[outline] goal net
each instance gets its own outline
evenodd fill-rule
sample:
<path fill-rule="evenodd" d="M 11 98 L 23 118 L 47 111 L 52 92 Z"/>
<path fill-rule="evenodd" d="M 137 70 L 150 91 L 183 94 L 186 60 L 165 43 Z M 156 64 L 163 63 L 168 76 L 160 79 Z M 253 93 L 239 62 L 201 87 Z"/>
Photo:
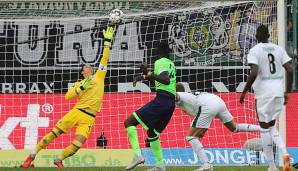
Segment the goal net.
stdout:
<path fill-rule="evenodd" d="M 253 96 L 249 94 L 244 105 L 239 104 L 239 98 L 248 74 L 246 58 L 249 49 L 256 44 L 255 31 L 258 25 L 264 24 L 270 28 L 271 41 L 277 43 L 277 1 L 164 1 L 123 1 L 119 2 L 103 1 L 54 1 L 32 1 L 16 2 L 0 1 L 0 91 L 0 151 L 16 149 L 20 151 L 33 149 L 39 140 L 55 126 L 56 122 L 72 108 L 76 100 L 69 101 L 65 100 L 64 96 L 68 88 L 72 86 L 74 82 L 81 79 L 79 68 L 80 64 L 87 63 L 97 68 L 102 54 L 103 40 L 102 34 L 97 34 L 96 29 L 102 30 L 106 27 L 108 14 L 113 8 L 120 8 L 126 15 L 126 24 L 118 25 L 110 56 L 108 73 L 105 82 L 105 93 L 102 111 L 96 115 L 96 122 L 88 139 L 80 153 L 73 157 L 79 156 L 80 164 L 74 163 L 72 159 L 67 159 L 66 166 L 115 165 L 126 165 L 132 155 L 123 123 L 128 116 L 155 96 L 153 85 L 145 81 L 133 88 L 132 84 L 133 76 L 140 73 L 138 66 L 143 62 L 150 63 L 151 57 L 155 55 L 157 43 L 161 41 L 167 41 L 173 51 L 170 56 L 175 63 L 177 70 L 177 82 L 183 82 L 188 90 L 193 92 L 200 91 L 215 93 L 224 99 L 236 122 L 257 124 L 257 118 L 255 113 Z M 258 133 L 230 133 L 219 120 L 215 119 L 207 133 L 201 141 L 206 150 L 210 163 L 222 165 L 238 165 L 256 163 L 255 153 L 245 150 L 244 145 L 247 140 L 260 137 Z M 185 138 L 192 119 L 176 108 L 170 123 L 160 137 L 164 153 L 165 163 L 169 165 L 196 165 L 200 163 Z M 63 149 L 71 143 L 74 136 L 75 128 L 68 134 L 62 135 L 49 145 L 47 149 Z M 149 148 L 145 146 L 146 132 L 138 126 L 139 141 L 147 164 L 154 164 L 154 160 Z M 49 152 L 49 157 L 40 156 L 40 166 L 47 166 L 47 161 L 60 153 L 58 152 Z M 96 152 L 103 154 L 101 159 L 94 157 Z M 91 153 L 84 153 L 84 149 L 93 149 Z M 20 153 L 21 161 L 28 153 Z M 261 157 L 261 163 L 265 163 L 265 158 Z"/>

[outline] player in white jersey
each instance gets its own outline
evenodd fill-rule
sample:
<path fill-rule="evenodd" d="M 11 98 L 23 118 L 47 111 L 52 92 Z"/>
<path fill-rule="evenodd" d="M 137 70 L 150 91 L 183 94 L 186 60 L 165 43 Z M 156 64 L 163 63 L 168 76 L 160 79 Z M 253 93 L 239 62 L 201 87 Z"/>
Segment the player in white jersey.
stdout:
<path fill-rule="evenodd" d="M 240 98 L 240 102 L 243 103 L 245 98 L 245 94 L 253 87 L 256 103 L 256 109 L 261 129 L 261 135 L 263 150 L 267 158 L 269 166 L 268 171 L 274 171 L 278 170 L 275 165 L 272 144 L 273 140 L 284 154 L 284 165 L 283 170 L 288 171 L 292 170 L 290 163 L 290 157 L 286 149 L 286 147 L 275 126 L 275 122 L 279 114 L 281 114 L 283 105 L 287 103 L 288 99 L 288 93 L 290 93 L 292 89 L 293 75 L 293 70 L 290 63 L 291 59 L 287 54 L 284 49 L 272 43 L 268 43 L 269 33 L 268 28 L 261 24 L 257 29 L 256 38 L 258 42 L 248 53 L 247 60 L 251 68 L 250 74 L 242 94 Z M 286 71 L 286 91 L 285 88 L 285 82 L 284 75 L 285 77 L 284 68 Z"/>
<path fill-rule="evenodd" d="M 209 170 L 213 170 L 213 166 L 209 163 L 202 145 L 198 138 L 203 137 L 205 133 L 208 129 L 215 118 L 219 118 L 226 127 L 232 132 L 246 132 L 259 131 L 260 129 L 259 125 L 246 124 L 236 124 L 232 116 L 228 110 L 224 102 L 221 98 L 216 95 L 208 93 L 203 92 L 196 95 L 189 93 L 183 91 L 185 91 L 184 87 L 182 83 L 176 83 L 176 103 L 179 108 L 183 110 L 187 114 L 195 117 L 192 122 L 189 130 L 186 137 L 187 141 L 189 142 L 197 156 L 204 163 L 201 167 L 196 170 L 198 171 Z"/>

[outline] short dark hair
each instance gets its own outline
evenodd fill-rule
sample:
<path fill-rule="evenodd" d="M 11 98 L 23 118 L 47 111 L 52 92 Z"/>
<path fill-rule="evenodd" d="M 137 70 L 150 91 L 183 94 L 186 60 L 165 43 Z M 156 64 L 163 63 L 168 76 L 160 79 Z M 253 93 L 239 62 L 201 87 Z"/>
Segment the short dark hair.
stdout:
<path fill-rule="evenodd" d="M 157 56 L 161 57 L 168 56 L 170 52 L 170 49 L 168 43 L 164 41 L 162 41 L 157 45 L 156 54 Z"/>
<path fill-rule="evenodd" d="M 269 32 L 268 27 L 264 25 L 259 25 L 261 26 L 258 26 L 256 33 L 256 39 L 260 42 L 264 43 L 268 42 L 268 39 L 270 35 Z"/>
<path fill-rule="evenodd" d="M 183 84 L 181 82 L 177 82 L 179 83 L 176 83 L 176 91 L 179 92 L 185 92 L 185 88 Z"/>

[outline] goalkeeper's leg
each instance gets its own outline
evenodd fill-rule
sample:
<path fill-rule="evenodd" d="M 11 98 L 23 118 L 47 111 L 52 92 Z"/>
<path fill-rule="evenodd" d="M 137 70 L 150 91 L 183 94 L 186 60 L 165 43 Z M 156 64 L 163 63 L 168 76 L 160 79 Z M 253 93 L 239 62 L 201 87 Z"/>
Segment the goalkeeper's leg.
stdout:
<path fill-rule="evenodd" d="M 71 144 L 63 150 L 60 157 L 55 159 L 54 162 L 55 165 L 59 168 L 64 168 L 62 161 L 67 158 L 75 154 L 81 147 L 85 142 L 89 136 L 90 132 L 95 120 L 94 118 L 87 115 L 82 115 L 81 117 L 80 115 L 80 119 L 77 123 L 78 125 L 76 129 L 75 137 Z"/>
<path fill-rule="evenodd" d="M 31 166 L 31 162 L 35 159 L 35 157 L 40 150 L 46 148 L 48 144 L 49 144 L 56 138 L 64 132 L 60 129 L 56 127 L 54 127 L 53 130 L 43 137 L 40 141 L 36 146 L 35 148 L 27 158 L 21 166 L 23 168 L 29 168 Z"/>
<path fill-rule="evenodd" d="M 55 159 L 54 162 L 55 165 L 59 168 L 64 168 L 64 166 L 62 162 L 65 159 L 75 154 L 81 147 L 85 142 L 87 138 L 85 136 L 81 135 L 76 135 L 74 139 L 70 145 L 65 148 L 62 152 L 60 157 Z"/>
<path fill-rule="evenodd" d="M 46 148 L 47 145 L 49 144 L 56 138 L 64 132 L 60 129 L 56 127 L 54 128 L 53 129 L 53 130 L 45 136 L 44 137 L 36 146 L 35 150 L 31 153 L 36 154 L 40 151 L 40 150 Z"/>

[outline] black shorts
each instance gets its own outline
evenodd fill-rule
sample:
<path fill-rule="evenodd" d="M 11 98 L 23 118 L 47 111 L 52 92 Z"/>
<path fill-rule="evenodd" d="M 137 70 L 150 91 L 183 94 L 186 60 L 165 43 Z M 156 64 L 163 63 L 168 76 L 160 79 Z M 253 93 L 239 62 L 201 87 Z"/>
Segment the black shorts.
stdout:
<path fill-rule="evenodd" d="M 165 129 L 170 120 L 175 109 L 175 98 L 173 95 L 172 97 L 160 94 L 156 94 L 158 95 L 151 101 L 136 111 L 135 111 L 134 115 L 135 117 L 142 126 L 147 130 L 151 129 L 152 130 L 159 134 L 160 133 Z"/>

